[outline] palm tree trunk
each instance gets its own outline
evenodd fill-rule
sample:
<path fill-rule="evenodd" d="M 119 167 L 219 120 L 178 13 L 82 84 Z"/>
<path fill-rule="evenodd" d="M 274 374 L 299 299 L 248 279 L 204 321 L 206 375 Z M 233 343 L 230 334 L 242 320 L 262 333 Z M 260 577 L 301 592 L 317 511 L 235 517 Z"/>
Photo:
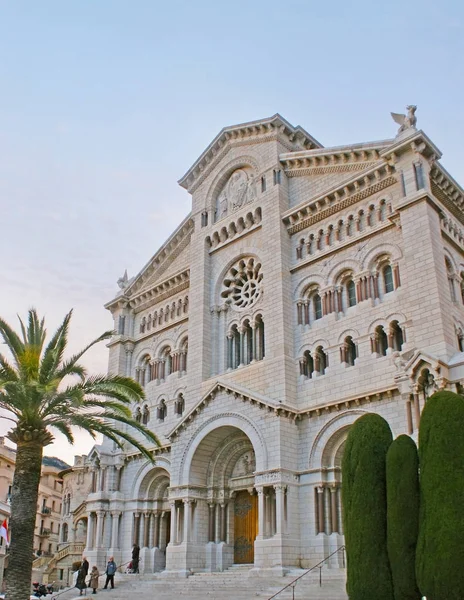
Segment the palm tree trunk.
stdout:
<path fill-rule="evenodd" d="M 16 461 L 12 490 L 10 526 L 10 553 L 6 579 L 6 599 L 11 600 L 29 600 L 31 591 L 34 534 L 37 510 L 37 504 L 43 452 L 43 446 L 36 441 L 30 442 L 20 441 L 17 446 Z"/>

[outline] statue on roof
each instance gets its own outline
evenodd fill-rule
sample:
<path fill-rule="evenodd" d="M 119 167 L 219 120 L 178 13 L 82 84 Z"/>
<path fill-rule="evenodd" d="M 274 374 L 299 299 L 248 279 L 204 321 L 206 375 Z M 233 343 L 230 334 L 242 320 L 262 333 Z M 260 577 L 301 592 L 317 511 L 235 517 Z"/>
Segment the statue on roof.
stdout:
<path fill-rule="evenodd" d="M 129 282 L 127 271 L 127 269 L 126 269 L 123 276 L 118 279 L 117 283 L 121 290 L 124 290 L 128 285 L 128 280 Z"/>
<path fill-rule="evenodd" d="M 417 109 L 417 105 L 409 105 L 406 107 L 407 111 L 407 115 L 403 114 L 395 113 L 391 113 L 393 120 L 400 125 L 397 135 L 409 129 L 414 130 L 416 129 L 417 117 L 416 119 L 415 113 Z"/>

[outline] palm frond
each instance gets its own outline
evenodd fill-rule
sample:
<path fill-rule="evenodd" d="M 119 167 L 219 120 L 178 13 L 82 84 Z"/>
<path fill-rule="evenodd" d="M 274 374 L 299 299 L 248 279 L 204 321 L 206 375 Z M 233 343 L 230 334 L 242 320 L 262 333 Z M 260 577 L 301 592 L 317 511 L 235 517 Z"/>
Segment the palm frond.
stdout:
<path fill-rule="evenodd" d="M 63 321 L 49 342 L 44 352 L 40 366 L 39 381 L 43 383 L 47 382 L 54 375 L 54 371 L 58 368 L 63 359 L 64 352 L 66 348 L 68 340 L 68 333 L 69 325 L 73 311 L 71 310 L 65 317 Z"/>
<path fill-rule="evenodd" d="M 24 351 L 24 345 L 20 338 L 8 324 L 0 317 L 0 335 L 3 339 L 5 343 L 8 347 L 10 351 L 13 356 L 15 363 L 18 368 L 20 367 L 20 358 Z"/>
<path fill-rule="evenodd" d="M 151 452 L 144 447 L 138 440 L 126 432 L 117 429 L 102 420 L 102 419 L 94 417 L 89 417 L 82 415 L 73 415 L 70 419 L 72 425 L 76 426 L 90 433 L 95 432 L 102 434 L 118 444 L 119 448 L 122 444 L 117 442 L 118 438 L 122 438 L 140 451 L 146 458 L 152 462 L 154 462 L 154 460 Z M 157 439 L 150 431 L 151 436 Z M 157 445 L 160 445 L 159 440 Z"/>
<path fill-rule="evenodd" d="M 67 438 L 68 442 L 72 445 L 74 444 L 74 437 L 71 429 L 68 424 L 62 421 L 57 421 L 59 422 L 54 422 L 51 426 L 58 430 L 61 433 Z"/>
<path fill-rule="evenodd" d="M 18 375 L 16 371 L 9 363 L 7 359 L 4 355 L 0 354 L 0 383 L 8 381 L 18 381 Z"/>
<path fill-rule="evenodd" d="M 89 344 L 82 350 L 63 363 L 60 368 L 56 374 L 60 379 L 64 378 L 66 375 L 70 374 L 69 371 L 91 347 L 100 342 L 111 338 L 114 334 L 113 330 L 105 332 L 100 336 L 94 340 Z"/>

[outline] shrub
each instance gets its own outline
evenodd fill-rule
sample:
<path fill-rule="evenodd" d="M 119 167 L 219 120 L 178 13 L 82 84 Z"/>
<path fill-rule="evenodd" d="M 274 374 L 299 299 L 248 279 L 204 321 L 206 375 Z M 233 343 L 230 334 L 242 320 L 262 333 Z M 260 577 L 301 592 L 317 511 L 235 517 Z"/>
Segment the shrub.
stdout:
<path fill-rule="evenodd" d="M 415 566 L 415 560 L 419 523 L 419 464 L 417 448 L 415 443 L 408 435 L 400 435 L 389 447 L 386 459 L 387 507 L 387 547 L 392 577 L 395 600 L 421 600 L 421 594 L 416 583 Z"/>
<path fill-rule="evenodd" d="M 464 487 L 464 398 L 451 392 L 442 391 L 436 393 L 428 399 L 422 414 L 419 435 L 420 483 L 421 492 L 420 505 L 419 533 L 416 556 L 416 575 L 420 590 L 430 600 L 462 600 L 464 596 L 464 526 L 463 509 Z"/>
<path fill-rule="evenodd" d="M 393 587 L 387 551 L 386 480 L 386 455 L 392 440 L 392 434 L 388 423 L 378 414 L 367 414 L 358 419 L 349 431 L 342 463 L 342 487 L 343 513 L 347 559 L 347 590 L 350 600 L 393 600 Z"/>

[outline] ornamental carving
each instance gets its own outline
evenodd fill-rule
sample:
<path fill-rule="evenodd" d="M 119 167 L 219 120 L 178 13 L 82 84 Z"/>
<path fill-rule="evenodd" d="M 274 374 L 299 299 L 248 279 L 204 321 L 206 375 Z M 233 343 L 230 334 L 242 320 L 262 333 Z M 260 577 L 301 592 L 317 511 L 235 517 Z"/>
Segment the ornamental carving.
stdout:
<path fill-rule="evenodd" d="M 232 174 L 227 182 L 217 197 L 216 206 L 216 220 L 222 219 L 230 213 L 239 209 L 245 205 L 253 202 L 257 198 L 256 187 L 256 183 L 254 174 L 243 169 L 237 169 Z"/>
<path fill-rule="evenodd" d="M 224 281 L 224 289 L 220 297 L 225 298 L 237 309 L 247 309 L 254 305 L 260 297 L 262 293 L 262 283 L 263 275 L 261 269 L 261 264 L 252 257 L 246 259 L 242 259 L 230 269 Z"/>

